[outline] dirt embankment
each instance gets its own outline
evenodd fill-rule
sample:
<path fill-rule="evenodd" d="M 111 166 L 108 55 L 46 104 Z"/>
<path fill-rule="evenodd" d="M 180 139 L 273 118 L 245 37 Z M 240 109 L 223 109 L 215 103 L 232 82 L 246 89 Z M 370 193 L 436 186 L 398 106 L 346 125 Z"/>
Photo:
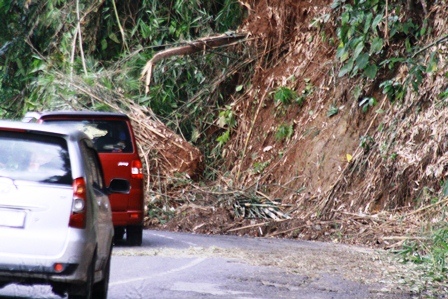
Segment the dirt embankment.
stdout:
<path fill-rule="evenodd" d="M 180 191 L 184 201 L 175 203 L 178 207 L 172 220 L 163 226 L 165 229 L 191 231 L 201 233 L 219 233 L 293 238 L 328 241 L 384 248 L 400 247 L 406 238 L 415 235 L 424 221 L 440 222 L 439 212 L 446 200 L 434 201 L 439 195 L 447 174 L 447 160 L 448 144 L 445 140 L 445 127 L 448 108 L 438 96 L 445 89 L 446 57 L 439 56 L 439 69 L 422 78 L 419 94 L 409 89 L 401 103 L 390 102 L 378 86 L 384 75 L 379 71 L 377 80 L 366 82 L 359 78 L 337 77 L 341 65 L 335 58 L 338 15 L 331 10 L 332 1 L 253 0 L 244 2 L 248 16 L 239 30 L 249 33 L 249 42 L 258 60 L 244 90 L 235 95 L 232 105 L 238 124 L 224 150 L 226 172 L 210 187 L 187 186 Z M 448 12 L 444 5 L 434 4 L 428 11 L 433 29 L 432 35 L 421 41 L 423 47 L 448 30 L 446 23 Z M 293 90 L 304 98 L 302 105 L 280 105 L 274 99 L 275 91 L 283 87 Z M 362 96 L 375 98 L 378 105 L 364 113 L 353 93 L 355 86 L 362 86 Z M 259 210 L 270 208 L 277 216 L 247 217 L 247 211 L 255 205 Z M 401 83 L 410 71 L 404 67 L 399 67 L 394 74 L 388 75 Z M 276 135 L 281 125 L 292 130 L 288 138 L 279 139 Z M 441 52 L 445 51 L 444 44 L 436 45 Z M 400 44 L 392 45 L 400 52 Z M 421 61 L 428 60 L 423 52 Z"/>

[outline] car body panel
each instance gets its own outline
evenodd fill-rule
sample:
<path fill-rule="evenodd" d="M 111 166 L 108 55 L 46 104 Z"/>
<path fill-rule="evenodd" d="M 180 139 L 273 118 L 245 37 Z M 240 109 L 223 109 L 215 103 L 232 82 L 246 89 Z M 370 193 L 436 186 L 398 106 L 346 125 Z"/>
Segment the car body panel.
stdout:
<path fill-rule="evenodd" d="M 11 183 L 12 187 L 8 187 L 4 182 L 0 192 L 0 217 L 4 217 L 5 213 L 10 215 L 10 222 L 0 223 L 0 234 L 10 240 L 10 242 L 0 242 L 0 254 L 3 256 L 9 253 L 15 255 L 27 255 L 47 257 L 55 257 L 60 256 L 67 244 L 67 232 L 70 228 L 68 226 L 72 202 L 72 196 L 73 194 L 71 186 L 54 186 L 47 184 L 21 182 Z M 23 220 L 21 226 L 18 222 L 14 225 L 13 220 L 19 222 Z"/>

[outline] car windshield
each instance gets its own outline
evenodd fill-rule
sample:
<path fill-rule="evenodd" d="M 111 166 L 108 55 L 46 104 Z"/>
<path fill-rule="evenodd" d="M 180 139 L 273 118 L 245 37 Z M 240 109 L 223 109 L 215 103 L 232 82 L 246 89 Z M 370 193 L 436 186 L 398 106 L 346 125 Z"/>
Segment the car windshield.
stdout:
<path fill-rule="evenodd" d="M 45 120 L 44 123 L 48 123 L 73 127 L 87 134 L 92 139 L 96 149 L 100 153 L 132 153 L 133 151 L 132 142 L 131 142 L 129 129 L 125 121 L 115 120 Z"/>
<path fill-rule="evenodd" d="M 14 180 L 23 180 L 59 184 L 72 184 L 71 167 L 66 142 L 63 138 L 22 132 L 6 132 L 2 131 L 0 134 L 0 176 L 10 178 Z"/>

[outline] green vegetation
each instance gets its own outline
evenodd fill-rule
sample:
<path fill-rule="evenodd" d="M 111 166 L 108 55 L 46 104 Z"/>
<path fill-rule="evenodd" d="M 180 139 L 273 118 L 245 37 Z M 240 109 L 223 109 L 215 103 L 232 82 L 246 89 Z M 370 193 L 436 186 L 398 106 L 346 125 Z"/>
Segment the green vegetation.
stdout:
<path fill-rule="evenodd" d="M 284 86 L 279 86 L 276 90 L 272 92 L 275 103 L 284 107 L 290 105 L 294 103 L 300 106 L 302 105 L 306 98 L 312 94 L 314 90 L 314 87 L 309 78 L 304 79 L 305 84 L 305 88 L 301 91 L 300 95 L 294 90 L 288 87 Z M 295 78 L 291 78 L 291 80 L 295 80 Z"/>
<path fill-rule="evenodd" d="M 383 0 L 365 1 L 355 1 L 348 3 L 344 0 L 334 0 L 331 7 L 339 15 L 337 33 L 339 43 L 336 55 L 341 64 L 338 77 L 348 76 L 353 77 L 359 75 L 367 80 L 377 80 L 377 74 L 380 70 L 385 74 L 392 74 L 402 65 L 406 65 L 409 72 L 402 82 L 394 80 L 387 80 L 379 82 L 379 86 L 391 101 L 403 99 L 407 89 L 411 86 L 413 91 L 418 91 L 423 78 L 427 74 L 437 70 L 437 56 L 435 51 L 430 52 L 430 58 L 427 62 L 420 58 L 420 54 L 431 51 L 431 47 L 421 49 L 416 41 L 429 34 L 431 30 L 428 26 L 427 20 L 412 18 L 413 14 L 405 9 L 405 5 L 400 1 L 388 1 Z M 405 45 L 401 52 L 397 51 L 397 45 Z"/>
<path fill-rule="evenodd" d="M 226 128 L 226 131 L 221 135 L 217 138 L 218 144 L 220 147 L 224 145 L 229 140 L 230 136 L 230 130 L 236 127 L 237 123 L 236 118 L 233 111 L 232 112 L 231 106 L 226 106 L 226 109 L 220 112 L 219 115 L 218 122 L 218 126 L 222 128 Z"/>
<path fill-rule="evenodd" d="M 205 157 L 210 166 L 218 165 L 223 145 L 227 142 L 236 120 L 234 115 L 225 115 L 231 100 L 229 95 L 246 83 L 238 80 L 235 74 L 240 71 L 250 71 L 250 60 L 241 52 L 237 53 L 225 47 L 181 57 L 169 57 L 157 63 L 153 69 L 149 92 L 145 93 L 141 72 L 146 63 L 157 53 L 164 50 L 185 45 L 194 40 L 236 30 L 243 18 L 243 9 L 237 0 L 200 1 L 170 0 L 157 1 L 75 0 L 51 0 L 43 2 L 25 1 L 0 1 L 0 90 L 0 118 L 20 118 L 26 111 L 64 109 L 114 110 L 129 111 L 132 104 L 153 113 L 171 129 L 199 147 L 204 147 Z M 216 130 L 216 123 L 229 122 Z M 209 144 L 219 143 L 215 148 Z"/>
<path fill-rule="evenodd" d="M 273 93 L 275 102 L 281 104 L 285 106 L 289 105 L 298 97 L 296 92 L 293 90 L 287 87 L 283 86 L 281 86 Z"/>
<path fill-rule="evenodd" d="M 375 145 L 375 141 L 374 140 L 371 136 L 365 135 L 360 137 L 360 147 L 364 149 L 365 152 L 369 152 L 371 148 Z"/>
<path fill-rule="evenodd" d="M 423 289 L 427 292 L 430 293 L 434 291 L 436 292 L 444 286 L 446 282 L 446 278 L 448 274 L 448 227 L 446 221 L 442 221 L 442 226 L 433 229 L 428 237 L 417 240 L 412 240 L 405 242 L 401 249 L 396 251 L 403 262 L 411 262 L 417 265 L 423 274 L 422 281 L 416 282 L 418 288 Z"/>
<path fill-rule="evenodd" d="M 305 83 L 305 87 L 302 91 L 300 95 L 300 96 L 297 97 L 295 101 L 298 105 L 302 105 L 306 98 L 310 96 L 311 96 L 314 91 L 314 87 L 311 82 L 310 79 L 306 78 L 304 79 Z"/>
<path fill-rule="evenodd" d="M 339 113 L 339 107 L 335 106 L 337 105 L 332 104 L 332 106 L 331 104 L 328 110 L 327 115 L 329 117 L 330 117 L 334 116 Z"/>
<path fill-rule="evenodd" d="M 232 55 L 221 50 L 211 53 L 203 53 L 190 57 L 168 59 L 158 64 L 153 73 L 153 83 L 148 94 L 143 93 L 140 73 L 144 65 L 157 51 L 184 44 L 191 40 L 236 29 L 243 17 L 241 8 L 237 0 L 211 1 L 187 1 L 183 0 L 155 1 L 145 0 L 137 2 L 129 1 L 50 0 L 38 3 L 26 1 L 5 1 L 0 4 L 1 31 L 0 40 L 0 85 L 1 91 L 0 116 L 17 118 L 30 109 L 50 109 L 76 107 L 99 110 L 112 109 L 100 99 L 114 102 L 118 107 L 123 106 L 121 99 L 126 99 L 143 106 L 150 107 L 156 114 L 165 119 L 170 119 L 172 128 L 183 131 L 184 135 L 191 137 L 195 129 L 205 129 L 197 121 L 197 116 L 207 109 L 217 110 L 225 102 L 219 88 L 212 88 L 213 83 L 218 86 L 228 84 L 229 77 L 227 73 L 232 67 Z M 218 69 L 222 70 L 221 82 L 212 82 Z M 217 113 L 208 113 L 212 122 Z M 180 120 L 175 125 L 172 120 Z M 214 74 L 213 78 L 205 74 Z"/>
<path fill-rule="evenodd" d="M 255 162 L 253 165 L 253 169 L 254 173 L 259 174 L 261 174 L 269 165 L 269 161 L 264 161 L 266 162 Z"/>
<path fill-rule="evenodd" d="M 281 124 L 277 129 L 276 133 L 275 134 L 275 139 L 278 141 L 280 141 L 291 138 L 294 132 L 293 128 L 293 124 Z"/>
<path fill-rule="evenodd" d="M 336 56 L 340 64 L 338 76 L 359 77 L 364 83 L 375 84 L 391 102 L 403 101 L 408 91 L 419 92 L 423 81 L 426 76 L 437 71 L 439 66 L 438 55 L 435 45 L 444 41 L 446 36 L 442 37 L 426 46 L 422 46 L 421 42 L 431 35 L 428 19 L 424 19 L 424 14 L 414 14 L 412 8 L 418 2 L 408 1 L 392 1 L 380 0 L 366 1 L 358 0 L 352 1 L 334 0 L 331 7 L 338 17 L 338 26 L 336 30 L 338 45 Z M 430 290 L 432 286 L 446 283 L 448 254 L 448 228 L 446 224 L 445 209 L 436 214 L 442 215 L 442 219 L 437 222 L 438 227 L 434 227 L 433 219 L 429 220 L 430 225 L 422 231 L 422 237 L 405 243 L 399 252 L 403 261 L 416 263 L 422 268 L 426 281 L 420 282 L 424 289 Z M 354 91 L 354 99 L 358 100 L 363 112 L 367 112 L 370 108 L 378 104 L 374 96 L 367 94 L 361 96 L 361 89 L 358 85 Z M 360 140 L 360 146 L 367 153 L 376 145 L 374 139 L 369 136 L 362 136 Z M 378 150 L 382 153 L 386 153 L 389 149 L 384 143 Z M 397 153 L 393 152 L 388 156 L 391 161 L 397 159 Z M 404 70 L 404 76 L 398 77 L 394 75 L 400 70 Z M 446 91 L 439 95 L 443 101 L 446 97 Z"/>
<path fill-rule="evenodd" d="M 365 97 L 359 104 L 360 107 L 361 105 L 363 113 L 364 112 L 366 112 L 370 109 L 369 108 L 377 105 L 377 102 L 375 98 L 371 97 Z"/>
<path fill-rule="evenodd" d="M 237 53 L 221 48 L 181 57 L 167 58 L 154 66 L 149 93 L 145 92 L 140 78 L 143 67 L 157 53 L 163 50 L 188 44 L 192 40 L 237 29 L 243 18 L 243 10 L 238 0 L 205 1 L 167 0 L 118 1 L 114 0 L 48 0 L 44 1 L 0 1 L 0 118 L 20 118 L 26 110 L 78 108 L 97 110 L 124 109 L 129 102 L 153 112 L 172 129 L 203 150 L 208 168 L 205 177 L 211 179 L 219 176 L 214 172 L 222 163 L 222 151 L 229 142 L 238 120 L 230 103 L 235 91 L 242 94 L 251 88 L 247 81 L 253 71 L 252 64 L 257 55 L 263 55 L 268 63 L 274 61 L 275 55 L 249 53 L 250 49 L 242 45 Z M 378 89 L 392 102 L 402 102 L 410 91 L 418 92 L 425 76 L 438 71 L 438 54 L 432 46 L 445 41 L 446 35 L 426 46 L 420 44 L 432 33 L 428 21 L 419 14 L 408 12 L 404 1 L 390 0 L 355 1 L 334 0 L 332 6 L 333 12 L 313 20 L 312 25 L 321 30 L 319 34 L 331 47 L 337 46 L 337 77 L 360 78 L 352 93 L 364 113 L 377 106 L 378 94 L 364 94 Z M 402 252 L 404 260 L 416 262 L 429 267 L 428 273 L 436 280 L 446 274 L 447 227 L 439 227 L 431 232 L 430 242 L 407 243 Z M 310 79 L 300 78 L 303 88 L 298 88 L 296 78 L 291 77 L 286 84 L 273 90 L 269 97 L 282 112 L 288 107 L 299 107 L 316 91 Z M 274 137 L 278 142 L 286 140 L 294 135 L 293 124 L 279 120 Z M 164 207 L 160 222 L 166 221 L 174 212 L 169 208 L 169 198 L 154 198 L 150 207 Z M 360 146 L 366 153 L 379 146 L 381 141 L 365 134 L 360 140 Z M 335 35 L 327 37 L 323 24 L 333 21 L 334 17 L 338 20 Z M 256 175 L 264 172 L 271 161 L 252 163 L 252 170 Z M 384 154 L 389 153 L 390 161 L 399 160 L 399 156 L 384 145 Z M 331 117 L 339 113 L 338 105 L 328 106 L 327 116 Z M 448 99 L 448 87 L 440 95 L 440 101 Z M 241 142 L 246 144 L 251 140 L 249 135 Z M 253 96 L 255 102 L 260 100 L 260 94 Z M 395 76 L 402 69 L 406 69 L 400 77 Z M 250 155 L 244 150 L 241 155 Z M 150 213 L 159 213 L 154 208 Z M 310 115 L 316 111 L 308 110 Z M 319 130 L 309 133 L 318 134 Z"/>

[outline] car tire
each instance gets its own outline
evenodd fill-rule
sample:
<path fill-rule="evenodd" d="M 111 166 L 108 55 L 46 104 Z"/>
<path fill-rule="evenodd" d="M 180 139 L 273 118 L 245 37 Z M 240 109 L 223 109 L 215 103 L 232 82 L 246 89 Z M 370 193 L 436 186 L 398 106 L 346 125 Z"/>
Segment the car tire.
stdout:
<path fill-rule="evenodd" d="M 98 299 L 107 299 L 108 290 L 109 286 L 110 271 L 111 257 L 112 248 L 111 247 L 109 254 L 108 259 L 104 267 L 103 272 L 103 279 L 93 285 L 93 297 L 91 298 Z"/>
<path fill-rule="evenodd" d="M 114 242 L 119 242 L 123 240 L 125 232 L 125 228 L 123 227 L 115 227 L 114 230 Z"/>
<path fill-rule="evenodd" d="M 87 281 L 83 284 L 77 287 L 76 288 L 77 292 L 75 293 L 70 293 L 69 291 L 68 298 L 69 299 L 93 299 L 92 294 L 94 278 L 94 267 L 96 258 L 94 257 L 91 262 L 88 269 L 87 277 Z"/>
<path fill-rule="evenodd" d="M 126 237 L 127 243 L 131 246 L 141 246 L 142 242 L 143 226 L 139 225 L 141 226 L 127 226 L 126 231 Z"/>

